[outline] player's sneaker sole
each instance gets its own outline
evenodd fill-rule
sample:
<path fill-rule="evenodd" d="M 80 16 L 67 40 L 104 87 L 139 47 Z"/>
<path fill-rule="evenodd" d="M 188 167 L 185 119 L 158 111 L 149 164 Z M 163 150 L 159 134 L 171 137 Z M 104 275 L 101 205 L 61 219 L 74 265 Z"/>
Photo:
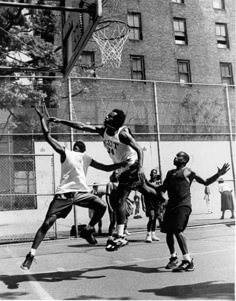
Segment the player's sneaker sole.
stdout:
<path fill-rule="evenodd" d="M 109 252 L 117 251 L 119 249 L 127 245 L 128 245 L 128 241 L 124 238 L 116 238 L 116 239 L 112 241 L 106 246 L 105 250 Z"/>

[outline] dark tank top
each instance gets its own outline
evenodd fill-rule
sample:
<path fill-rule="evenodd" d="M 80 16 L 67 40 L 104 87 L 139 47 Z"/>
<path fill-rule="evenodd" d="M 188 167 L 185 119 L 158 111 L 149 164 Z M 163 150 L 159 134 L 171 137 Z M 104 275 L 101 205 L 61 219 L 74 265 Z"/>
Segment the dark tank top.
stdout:
<path fill-rule="evenodd" d="M 188 176 L 189 180 L 189 181 L 185 178 L 184 173 L 185 168 L 183 169 L 177 170 L 175 169 L 168 172 L 165 180 L 163 184 L 163 185 L 166 191 L 167 189 L 168 194 L 168 198 L 169 198 L 167 206 L 168 209 L 172 209 L 181 206 L 186 206 L 191 207 L 191 198 L 190 187 L 195 175 L 191 170 L 190 176 Z"/>

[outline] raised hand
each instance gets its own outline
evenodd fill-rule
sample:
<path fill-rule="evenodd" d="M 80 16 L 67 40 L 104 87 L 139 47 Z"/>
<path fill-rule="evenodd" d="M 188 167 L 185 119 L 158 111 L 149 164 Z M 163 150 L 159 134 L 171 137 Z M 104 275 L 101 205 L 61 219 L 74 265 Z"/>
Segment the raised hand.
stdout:
<path fill-rule="evenodd" d="M 225 174 L 230 168 L 230 164 L 228 163 L 223 163 L 225 164 L 221 167 L 223 168 L 219 168 L 218 166 L 218 172 L 219 176 L 221 176 Z"/>

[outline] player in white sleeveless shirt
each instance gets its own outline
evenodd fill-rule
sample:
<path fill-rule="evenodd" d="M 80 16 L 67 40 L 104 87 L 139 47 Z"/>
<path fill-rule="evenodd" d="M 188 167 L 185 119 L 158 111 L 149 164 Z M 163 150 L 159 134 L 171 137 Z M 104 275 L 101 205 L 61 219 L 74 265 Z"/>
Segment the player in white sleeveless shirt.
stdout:
<path fill-rule="evenodd" d="M 129 160 L 128 166 L 119 169 L 119 184 L 117 192 L 117 227 L 118 235 L 114 237 L 113 244 L 106 247 L 106 251 L 114 251 L 128 244 L 128 242 L 124 237 L 124 226 L 126 219 L 126 215 L 125 202 L 131 190 L 134 189 L 138 190 L 147 198 L 158 198 L 160 194 L 155 189 L 147 180 L 142 170 L 143 162 L 143 153 L 142 149 L 135 139 L 129 128 L 125 126 L 123 126 L 126 116 L 122 110 L 114 109 L 105 117 L 104 126 L 94 126 L 85 124 L 81 122 L 76 122 L 64 120 L 53 117 L 50 118 L 50 121 L 63 124 L 79 130 L 87 131 L 93 133 L 98 133 L 103 139 L 104 145 L 107 151 L 114 163 L 117 163 L 127 159 Z"/>
<path fill-rule="evenodd" d="M 96 244 L 97 242 L 93 234 L 94 226 L 100 221 L 104 214 L 106 209 L 106 203 L 100 198 L 92 193 L 86 182 L 86 175 L 89 166 L 109 172 L 128 164 L 124 161 L 110 165 L 105 165 L 96 161 L 86 154 L 84 153 L 86 149 L 85 144 L 81 141 L 74 142 L 73 151 L 66 149 L 57 142 L 50 134 L 43 116 L 41 112 L 37 109 L 36 110 L 40 119 L 43 133 L 46 140 L 60 156 L 61 166 L 61 180 L 59 185 L 56 190 L 56 193 L 50 205 L 43 223 L 36 233 L 30 252 L 26 256 L 25 260 L 21 266 L 21 268 L 26 270 L 29 269 L 33 261 L 37 249 L 44 238 L 47 232 L 58 218 L 65 218 L 71 210 L 74 204 L 83 207 L 89 208 L 94 210 L 94 213 L 88 225 L 84 228 L 80 234 L 81 237 L 85 239 L 91 244 Z"/>

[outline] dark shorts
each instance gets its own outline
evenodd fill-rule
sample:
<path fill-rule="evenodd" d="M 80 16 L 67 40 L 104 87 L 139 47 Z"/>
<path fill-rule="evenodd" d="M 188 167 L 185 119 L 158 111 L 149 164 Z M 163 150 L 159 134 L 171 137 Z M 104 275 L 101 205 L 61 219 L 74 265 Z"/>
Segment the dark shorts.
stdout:
<path fill-rule="evenodd" d="M 144 198 L 144 200 L 146 211 L 155 210 L 153 211 L 158 212 L 160 205 L 161 205 L 157 198 L 153 198 L 155 197 L 151 198 L 148 198 L 150 199 Z"/>
<path fill-rule="evenodd" d="M 180 206 L 182 207 L 177 207 L 173 209 L 167 209 L 164 214 L 163 221 L 161 227 L 161 232 L 166 233 L 174 233 L 183 232 L 187 226 L 190 214 L 191 214 L 191 208 L 187 206 Z"/>
<path fill-rule="evenodd" d="M 127 186 L 131 189 L 137 189 L 144 184 L 145 178 L 145 177 L 144 173 L 140 172 L 138 172 L 137 164 L 135 162 L 134 164 L 130 166 L 129 170 L 126 171 L 122 173 L 119 177 L 119 185 L 126 186 Z"/>
<path fill-rule="evenodd" d="M 93 194 L 85 192 L 69 192 L 71 193 L 57 194 L 55 195 L 52 201 L 49 206 L 46 216 L 47 219 L 49 217 L 56 214 L 57 218 L 64 218 L 69 214 L 71 210 L 73 205 L 77 205 L 78 206 L 87 208 L 94 209 L 98 208 L 98 206 L 106 206 L 104 201 L 100 199 L 100 198 Z"/>

